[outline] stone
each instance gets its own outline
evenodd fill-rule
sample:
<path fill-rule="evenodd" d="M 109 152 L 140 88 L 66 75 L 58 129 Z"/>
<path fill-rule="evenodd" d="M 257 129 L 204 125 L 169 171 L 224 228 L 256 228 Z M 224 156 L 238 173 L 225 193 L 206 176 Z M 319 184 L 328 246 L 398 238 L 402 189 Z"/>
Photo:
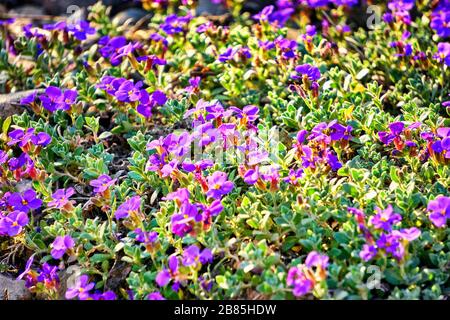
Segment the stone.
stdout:
<path fill-rule="evenodd" d="M 12 279 L 0 274 L 0 300 L 31 300 L 31 293 L 25 285 L 25 280 L 18 280 Z"/>
<path fill-rule="evenodd" d="M 25 110 L 23 106 L 20 105 L 20 100 L 30 95 L 36 91 L 38 95 L 45 91 L 41 89 L 36 90 L 31 90 L 14 93 L 4 94 L 0 94 L 0 118 L 4 119 L 5 118 L 11 116 L 15 114 L 21 114 Z"/>
<path fill-rule="evenodd" d="M 44 8 L 33 5 L 24 5 L 22 6 L 15 7 L 9 11 L 10 14 L 16 16 L 24 15 L 29 16 L 40 16 L 44 14 Z"/>
<path fill-rule="evenodd" d="M 196 10 L 196 14 L 199 15 L 215 15 L 213 16 L 222 15 L 226 13 L 227 13 L 227 9 L 221 4 L 216 4 L 211 2 L 211 0 L 199 0 L 198 3 Z"/>

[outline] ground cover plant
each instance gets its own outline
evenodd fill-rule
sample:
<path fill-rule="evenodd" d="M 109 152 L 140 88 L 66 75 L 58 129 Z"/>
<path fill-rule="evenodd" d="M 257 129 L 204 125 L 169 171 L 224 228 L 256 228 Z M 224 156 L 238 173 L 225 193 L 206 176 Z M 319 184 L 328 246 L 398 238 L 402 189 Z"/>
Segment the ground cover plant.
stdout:
<path fill-rule="evenodd" d="M 14 114 L 0 114 L 0 273 L 25 281 L 33 299 L 379 299 L 446 299 L 449 294 L 450 231 L 447 220 L 450 216 L 450 1 L 279 0 L 256 13 L 243 13 L 241 0 L 213 0 L 229 9 L 224 17 L 195 15 L 196 1 L 141 1 L 150 18 L 133 26 L 114 25 L 102 3 L 91 6 L 86 20 L 25 24 L 13 18 L 0 19 L 0 93 L 7 95 L 25 91 Z M 378 22 L 370 25 L 358 20 L 360 10 L 368 5 L 380 9 Z"/>

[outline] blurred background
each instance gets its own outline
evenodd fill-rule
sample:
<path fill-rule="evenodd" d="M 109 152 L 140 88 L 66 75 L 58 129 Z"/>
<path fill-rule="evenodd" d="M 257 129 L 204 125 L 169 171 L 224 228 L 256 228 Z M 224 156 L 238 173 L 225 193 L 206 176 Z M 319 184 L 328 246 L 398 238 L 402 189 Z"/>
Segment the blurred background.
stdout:
<path fill-rule="evenodd" d="M 57 15 L 55 16 L 70 15 L 74 11 L 76 7 L 85 8 L 97 2 L 99 0 L 0 0 L 0 14 L 29 15 Z M 160 5 L 169 0 L 101 0 L 105 5 L 112 6 L 111 14 L 116 15 L 122 11 L 130 11 L 137 15 L 141 9 L 144 12 L 142 2 L 158 5 Z M 219 15 L 227 12 L 226 8 L 221 4 L 222 0 L 187 0 L 198 2 L 197 11 L 198 14 L 208 13 L 215 15 Z M 259 12 L 264 6 L 275 3 L 275 0 L 245 0 L 243 10 L 253 13 Z"/>

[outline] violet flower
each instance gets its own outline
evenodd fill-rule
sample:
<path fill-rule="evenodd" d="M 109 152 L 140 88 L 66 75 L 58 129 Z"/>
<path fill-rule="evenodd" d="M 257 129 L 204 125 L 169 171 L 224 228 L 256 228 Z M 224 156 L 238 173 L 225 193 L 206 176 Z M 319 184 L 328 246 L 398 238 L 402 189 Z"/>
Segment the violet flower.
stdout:
<path fill-rule="evenodd" d="M 223 172 L 217 171 L 212 174 L 212 175 L 207 177 L 207 180 L 209 189 L 206 195 L 215 199 L 219 199 L 222 195 L 225 195 L 231 192 L 234 187 L 234 183 L 230 181 L 227 180 L 227 174 Z"/>
<path fill-rule="evenodd" d="M 17 210 L 12 212 L 6 216 L 0 217 L 0 234 L 7 235 L 13 237 L 21 233 L 24 227 L 28 224 L 29 220 L 28 215 L 25 213 Z"/>
<path fill-rule="evenodd" d="M 23 194 L 17 193 L 13 193 L 9 196 L 8 201 L 8 205 L 12 206 L 16 210 L 21 211 L 27 213 L 30 211 L 39 209 L 42 205 L 42 200 L 38 199 L 36 192 L 32 189 L 27 189 Z"/>
<path fill-rule="evenodd" d="M 310 292 L 313 288 L 314 284 L 312 280 L 308 279 L 301 269 L 297 267 L 291 267 L 288 272 L 287 276 L 286 283 L 289 286 L 293 286 L 293 294 L 297 297 L 299 297 L 305 295 Z"/>
<path fill-rule="evenodd" d="M 86 300 L 90 298 L 89 291 L 93 289 L 95 285 L 94 283 L 90 283 L 87 275 L 84 275 L 80 276 L 74 288 L 68 288 L 65 295 L 66 299 L 73 299 L 77 297 L 81 300 Z"/>
<path fill-rule="evenodd" d="M 51 254 L 54 259 L 61 259 L 64 254 L 75 246 L 75 243 L 72 237 L 71 237 L 67 235 L 65 236 L 57 236 L 54 241 L 53 240 Z"/>
<path fill-rule="evenodd" d="M 443 227 L 447 224 L 447 219 L 450 218 L 450 197 L 440 195 L 435 199 L 428 203 L 427 209 L 430 213 L 429 218 L 434 225 L 439 228 Z"/>
<path fill-rule="evenodd" d="M 109 189 L 116 181 L 116 179 L 112 179 L 109 175 L 103 174 L 96 179 L 90 182 L 90 186 L 94 187 L 94 192 L 97 193 L 102 193 Z"/>
<path fill-rule="evenodd" d="M 115 217 L 116 219 L 120 219 L 128 217 L 136 213 L 140 212 L 141 200 L 142 199 L 138 196 L 134 196 L 122 204 L 118 207 L 115 213 Z"/>
<path fill-rule="evenodd" d="M 201 264 L 211 263 L 213 259 L 212 253 L 210 249 L 206 248 L 201 251 L 200 251 L 199 247 L 195 245 L 192 245 L 184 249 L 182 262 L 184 266 L 188 267 L 193 266 L 197 267 L 200 263 Z"/>
<path fill-rule="evenodd" d="M 66 205 L 70 203 L 69 197 L 70 198 L 75 192 L 75 190 L 71 187 L 66 190 L 64 189 L 59 189 L 52 194 L 52 198 L 53 200 L 48 203 L 48 207 L 56 208 L 61 209 L 65 207 Z"/>
<path fill-rule="evenodd" d="M 389 206 L 384 210 L 381 209 L 377 207 L 375 209 L 377 213 L 376 215 L 371 217 L 369 221 L 375 228 L 384 230 L 389 232 L 392 228 L 392 226 L 400 222 L 402 219 L 401 215 L 393 211 L 393 207 L 391 205 L 387 205 Z"/>

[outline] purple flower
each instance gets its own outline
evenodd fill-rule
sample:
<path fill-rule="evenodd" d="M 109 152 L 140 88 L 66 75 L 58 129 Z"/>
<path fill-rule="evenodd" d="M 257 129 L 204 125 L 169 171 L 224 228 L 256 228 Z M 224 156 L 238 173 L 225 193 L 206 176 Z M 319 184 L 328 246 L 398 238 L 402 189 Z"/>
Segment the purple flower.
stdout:
<path fill-rule="evenodd" d="M 44 263 L 39 271 L 41 272 L 37 278 L 37 281 L 45 284 L 46 287 L 55 287 L 60 284 L 59 283 L 59 278 L 58 274 L 59 268 L 56 266 L 49 265 L 48 263 Z"/>
<path fill-rule="evenodd" d="M 316 81 L 320 79 L 321 75 L 320 70 L 316 67 L 309 64 L 302 64 L 304 65 L 300 65 L 295 68 L 295 71 L 299 74 L 306 76 L 308 80 L 312 81 Z M 297 75 L 292 75 L 292 78 L 296 80 L 301 79 L 301 77 Z"/>
<path fill-rule="evenodd" d="M 442 153 L 445 159 L 450 159 L 450 127 L 443 127 L 437 129 L 437 135 L 442 138 L 442 140 L 438 140 L 433 143 L 432 146 L 433 151 L 437 153 Z"/>
<path fill-rule="evenodd" d="M 179 188 L 177 191 L 167 194 L 167 196 L 162 198 L 162 200 L 174 200 L 178 205 L 179 206 L 184 203 L 188 201 L 189 201 L 190 195 L 190 193 L 188 189 L 186 188 Z"/>
<path fill-rule="evenodd" d="M 35 90 L 33 93 L 20 100 L 20 104 L 23 105 L 29 105 L 35 102 L 35 100 L 37 93 Z"/>
<path fill-rule="evenodd" d="M 145 244 L 146 245 L 151 244 L 156 242 L 158 238 L 158 233 L 156 232 L 146 232 L 139 228 L 138 228 L 133 231 L 136 233 L 136 239 L 137 241 Z"/>
<path fill-rule="evenodd" d="M 376 207 L 375 209 L 378 213 L 376 215 L 371 217 L 370 222 L 375 228 L 380 229 L 387 231 L 391 231 L 393 225 L 396 224 L 402 220 L 402 218 L 400 214 L 396 213 L 393 212 L 393 208 L 391 205 L 387 205 L 389 206 L 384 210 L 379 209 L 381 208 Z"/>
<path fill-rule="evenodd" d="M 171 35 L 183 32 L 189 23 L 192 18 L 193 17 L 189 14 L 185 16 L 177 16 L 176 14 L 172 14 L 172 15 L 167 16 L 163 24 L 160 25 L 161 30 L 165 32 L 166 34 Z"/>
<path fill-rule="evenodd" d="M 403 259 L 405 253 L 405 249 L 402 243 L 401 244 L 402 237 L 398 235 L 394 234 L 382 234 L 378 240 L 376 242 L 378 248 L 380 249 L 384 249 L 386 253 L 390 254 L 399 261 Z"/>
<path fill-rule="evenodd" d="M 66 205 L 70 203 L 70 202 L 69 198 L 75 193 L 75 190 L 71 187 L 66 190 L 62 189 L 59 189 L 52 194 L 52 201 L 48 203 L 48 207 L 52 207 L 61 209 L 65 207 Z"/>
<path fill-rule="evenodd" d="M 149 300 L 166 300 L 161 294 L 160 292 L 153 292 L 151 293 L 147 296 L 148 301 Z"/>
<path fill-rule="evenodd" d="M 112 179 L 109 175 L 103 174 L 96 179 L 90 182 L 90 186 L 94 187 L 94 192 L 97 193 L 102 193 L 109 189 L 109 187 L 113 185 L 116 181 L 116 179 Z"/>
<path fill-rule="evenodd" d="M 68 32 L 72 33 L 74 37 L 78 40 L 83 41 L 81 40 L 86 40 L 88 35 L 92 35 L 96 33 L 96 32 L 95 28 L 91 27 L 89 22 L 87 21 L 81 21 L 76 25 L 68 25 L 66 28 Z"/>
<path fill-rule="evenodd" d="M 117 219 L 121 219 L 140 212 L 141 200 L 142 199 L 138 196 L 134 196 L 122 204 L 118 207 L 115 213 L 115 218 Z"/>
<path fill-rule="evenodd" d="M 188 82 L 189 82 L 189 86 L 185 88 L 186 91 L 191 94 L 196 91 L 199 87 L 201 79 L 198 75 L 197 77 L 190 78 Z"/>
<path fill-rule="evenodd" d="M 372 259 L 376 256 L 378 252 L 376 247 L 372 245 L 370 245 L 364 244 L 362 249 L 359 255 L 362 260 L 367 262 L 368 261 Z"/>
<path fill-rule="evenodd" d="M 450 10 L 449 8 L 450 4 L 446 1 L 440 1 L 440 3 L 431 16 L 431 20 L 430 27 L 435 30 L 438 35 L 442 38 L 450 37 Z"/>
<path fill-rule="evenodd" d="M 14 193 L 9 196 L 8 200 L 8 204 L 14 208 L 16 210 L 21 211 L 26 213 L 30 211 L 39 209 L 40 208 L 42 204 L 42 200 L 38 199 L 36 193 L 33 189 L 28 189 L 22 195 L 19 193 Z"/>
<path fill-rule="evenodd" d="M 53 240 L 51 254 L 54 259 L 61 259 L 62 257 L 66 252 L 68 250 L 72 249 L 75 245 L 74 239 L 67 235 L 65 236 L 57 236 L 54 241 Z"/>
<path fill-rule="evenodd" d="M 421 234 L 421 232 L 418 228 L 414 227 L 408 229 L 396 230 L 392 231 L 392 234 L 397 236 L 397 235 L 401 237 L 405 240 L 409 242 L 414 240 L 418 238 Z"/>
<path fill-rule="evenodd" d="M 219 55 L 218 60 L 218 61 L 222 62 L 222 63 L 233 59 L 235 55 L 238 51 L 238 48 L 228 47 L 223 53 Z"/>
<path fill-rule="evenodd" d="M 443 196 L 441 195 L 436 198 L 428 203 L 427 210 L 431 212 L 429 217 L 432 222 L 435 226 L 440 228 L 445 226 L 448 218 L 450 218 L 450 197 Z"/>
<path fill-rule="evenodd" d="M 230 193 L 234 186 L 233 182 L 227 180 L 227 174 L 223 172 L 217 171 L 212 174 L 212 175 L 207 177 L 207 180 L 209 189 L 206 195 L 215 199 L 218 199 L 223 195 Z"/>
<path fill-rule="evenodd" d="M 315 267 L 317 268 L 326 269 L 328 265 L 329 257 L 326 255 L 321 254 L 315 251 L 311 251 L 308 255 L 305 261 L 305 265 L 309 268 Z"/>
<path fill-rule="evenodd" d="M 388 145 L 396 139 L 400 139 L 400 135 L 404 130 L 404 126 L 405 126 L 403 122 L 394 122 L 389 125 L 389 132 L 379 132 L 378 135 L 380 139 L 380 140 L 383 144 Z"/>
<path fill-rule="evenodd" d="M 290 168 L 289 175 L 282 180 L 285 182 L 291 184 L 295 186 L 299 184 L 299 181 L 300 179 L 303 175 L 303 169 L 300 168 L 300 169 L 295 170 Z"/>
<path fill-rule="evenodd" d="M 246 171 L 243 178 L 245 183 L 252 185 L 256 183 L 258 180 L 260 176 L 259 171 L 259 167 L 257 166 L 256 165 L 255 169 L 250 169 Z"/>
<path fill-rule="evenodd" d="M 184 249 L 183 254 L 183 259 L 182 261 L 183 265 L 187 267 L 192 266 L 198 266 L 198 263 L 203 264 L 210 263 L 214 260 L 213 259 L 212 253 L 210 249 L 206 248 L 201 251 L 200 251 L 199 247 L 195 245 L 192 245 Z"/>
<path fill-rule="evenodd" d="M 341 139 L 348 140 L 352 139 L 351 133 L 353 129 L 353 127 L 349 125 L 348 126 L 344 126 L 340 124 L 336 121 L 332 121 L 329 125 L 330 131 L 331 129 L 330 134 L 331 140 L 339 140 Z"/>
<path fill-rule="evenodd" d="M 51 143 L 52 139 L 51 136 L 44 132 L 40 132 L 35 135 L 31 137 L 31 140 L 34 145 L 40 146 L 44 147 Z"/>
<path fill-rule="evenodd" d="M 115 97 L 116 97 L 118 101 L 125 102 L 134 102 L 139 100 L 141 96 L 141 92 L 142 82 L 139 82 L 135 85 L 132 81 L 128 80 L 124 80 L 121 84 L 115 93 Z"/>
<path fill-rule="evenodd" d="M 275 8 L 273 5 L 270 5 L 263 8 L 262 11 L 257 14 L 253 16 L 254 19 L 262 21 L 268 21 L 270 16 L 273 12 Z"/>
<path fill-rule="evenodd" d="M 155 280 L 157 284 L 161 287 L 163 287 L 167 285 L 173 277 L 177 275 L 179 264 L 178 258 L 174 255 L 173 255 L 169 257 L 168 261 L 168 265 L 169 269 L 165 268 L 158 273 Z"/>
<path fill-rule="evenodd" d="M 35 130 L 34 128 L 30 128 L 25 130 L 19 129 L 14 130 L 9 133 L 9 136 L 10 140 L 7 144 L 11 146 L 12 145 L 18 144 L 19 147 L 24 147 L 30 142 L 32 137 L 33 137 Z"/>
<path fill-rule="evenodd" d="M 438 44 L 438 52 L 433 56 L 437 61 L 441 63 L 445 63 L 448 66 L 450 66 L 450 43 L 446 43 L 442 42 Z"/>
<path fill-rule="evenodd" d="M 99 292 L 100 293 L 95 293 L 89 296 L 93 300 L 107 300 L 111 301 L 112 300 L 116 300 L 117 298 L 116 294 L 114 292 L 110 290 L 103 293 Z"/>
<path fill-rule="evenodd" d="M 89 291 L 93 289 L 95 285 L 94 283 L 90 283 L 87 275 L 82 275 L 78 280 L 77 284 L 72 288 L 68 288 L 65 295 L 66 299 L 73 299 L 77 297 L 81 300 L 85 300 L 89 299 L 90 295 L 89 296 Z"/>
<path fill-rule="evenodd" d="M 288 272 L 287 276 L 286 283 L 289 286 L 293 286 L 293 294 L 297 297 L 303 296 L 304 295 L 308 293 L 313 289 L 314 285 L 313 281 L 307 278 L 304 273 L 300 268 L 296 267 L 291 267 Z"/>
<path fill-rule="evenodd" d="M 14 211 L 7 216 L 0 216 L 0 234 L 9 235 L 7 236 L 13 237 L 21 233 L 23 229 L 28 223 L 29 219 L 26 213 L 19 211 Z"/>
<path fill-rule="evenodd" d="M 0 150 L 0 165 L 1 165 L 7 162 L 8 160 L 8 154 L 2 150 Z"/>
<path fill-rule="evenodd" d="M 61 89 L 57 87 L 53 86 L 48 86 L 44 94 L 39 97 L 41 101 L 44 108 L 51 112 L 58 110 L 69 110 L 76 100 L 78 95 L 76 90 L 67 90 L 63 93 Z"/>

